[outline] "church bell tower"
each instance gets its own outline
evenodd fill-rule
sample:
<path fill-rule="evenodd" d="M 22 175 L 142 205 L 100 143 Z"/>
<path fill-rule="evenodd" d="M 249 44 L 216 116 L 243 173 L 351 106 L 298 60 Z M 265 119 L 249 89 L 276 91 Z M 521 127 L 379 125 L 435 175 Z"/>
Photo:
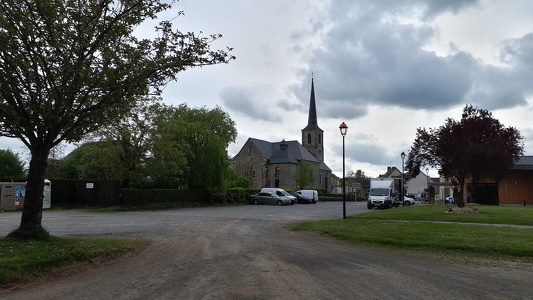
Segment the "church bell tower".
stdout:
<path fill-rule="evenodd" d="M 324 162 L 323 131 L 318 125 L 317 116 L 314 88 L 314 79 L 312 78 L 311 90 L 309 110 L 308 123 L 306 127 L 302 131 L 302 145 L 320 161 Z"/>

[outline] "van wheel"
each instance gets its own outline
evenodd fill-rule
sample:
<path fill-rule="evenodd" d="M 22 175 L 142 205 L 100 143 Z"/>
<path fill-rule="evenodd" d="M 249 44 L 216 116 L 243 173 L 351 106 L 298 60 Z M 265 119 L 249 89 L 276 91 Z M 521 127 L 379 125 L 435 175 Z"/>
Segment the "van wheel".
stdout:
<path fill-rule="evenodd" d="M 257 199 L 255 199 L 254 202 L 255 205 L 259 205 L 259 200 Z"/>
<path fill-rule="evenodd" d="M 278 199 L 277 204 L 278 206 L 282 206 L 283 205 L 283 201 L 279 200 Z"/>

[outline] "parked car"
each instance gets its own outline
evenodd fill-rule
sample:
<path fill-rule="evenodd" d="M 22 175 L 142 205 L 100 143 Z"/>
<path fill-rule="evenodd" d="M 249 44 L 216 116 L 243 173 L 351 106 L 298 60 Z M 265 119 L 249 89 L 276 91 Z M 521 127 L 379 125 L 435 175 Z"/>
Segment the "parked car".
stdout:
<path fill-rule="evenodd" d="M 274 204 L 280 206 L 284 205 L 288 205 L 291 203 L 291 199 L 283 195 L 281 196 L 273 192 L 261 192 L 250 196 L 252 197 L 251 198 L 251 202 L 256 205 L 263 204 Z"/>
<path fill-rule="evenodd" d="M 302 195 L 295 192 L 295 193 L 291 194 L 296 198 L 297 203 L 302 204 L 308 204 L 313 203 L 311 199 L 303 196 Z"/>
<path fill-rule="evenodd" d="M 448 195 L 450 196 L 446 197 L 445 202 L 446 200 L 446 204 L 453 204 L 455 203 L 454 198 L 455 197 Z"/>
<path fill-rule="evenodd" d="M 413 205 L 415 204 L 415 200 L 412 198 L 405 196 L 404 197 L 404 206 L 408 206 Z"/>
<path fill-rule="evenodd" d="M 318 192 L 315 190 L 300 190 L 296 192 L 296 193 L 302 196 L 311 200 L 311 203 L 316 204 L 314 203 L 318 202 Z"/>
<path fill-rule="evenodd" d="M 289 198 L 291 202 L 290 204 L 293 205 L 297 201 L 296 197 L 293 196 L 283 189 L 277 188 L 263 188 L 262 187 L 261 192 L 268 192 L 275 193 L 279 196 L 284 196 Z"/>

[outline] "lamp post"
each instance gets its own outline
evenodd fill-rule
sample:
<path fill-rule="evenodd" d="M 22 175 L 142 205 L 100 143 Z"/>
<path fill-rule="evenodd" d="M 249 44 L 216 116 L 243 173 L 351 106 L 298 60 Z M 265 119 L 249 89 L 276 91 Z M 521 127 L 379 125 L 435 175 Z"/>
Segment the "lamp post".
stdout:
<path fill-rule="evenodd" d="M 401 155 L 402 163 L 402 167 L 401 182 L 401 187 L 400 185 L 401 192 L 401 196 L 402 206 L 405 206 L 404 189 L 405 184 L 404 181 L 404 161 L 406 154 L 402 151 Z"/>
<path fill-rule="evenodd" d="M 339 127 L 343 140 L 343 182 L 342 186 L 343 190 L 343 219 L 346 219 L 346 195 L 345 176 L 345 136 L 347 132 L 348 127 L 343 121 L 342 123 Z"/>

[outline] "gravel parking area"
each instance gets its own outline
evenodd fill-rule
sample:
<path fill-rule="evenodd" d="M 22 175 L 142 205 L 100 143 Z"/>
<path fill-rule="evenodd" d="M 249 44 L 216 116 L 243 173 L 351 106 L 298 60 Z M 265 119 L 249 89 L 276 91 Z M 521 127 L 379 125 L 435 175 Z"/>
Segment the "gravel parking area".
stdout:
<path fill-rule="evenodd" d="M 283 229 L 285 225 L 294 222 L 342 217 L 342 203 L 318 203 L 283 207 L 246 205 L 233 207 L 198 208 L 158 211 L 106 213 L 91 213 L 80 211 L 44 212 L 43 224 L 53 235 L 139 239 L 151 239 L 152 245 L 142 251 L 103 263 L 96 263 L 84 270 L 14 290 L 0 292 L 0 299 L 255 299 L 533 299 L 533 266 L 521 264 L 464 264 L 377 251 L 340 242 L 330 238 L 307 232 L 293 232 Z M 0 236 L 19 226 L 20 213 L 0 213 Z M 348 215 L 368 211 L 365 203 L 348 202 L 347 208 Z"/>

